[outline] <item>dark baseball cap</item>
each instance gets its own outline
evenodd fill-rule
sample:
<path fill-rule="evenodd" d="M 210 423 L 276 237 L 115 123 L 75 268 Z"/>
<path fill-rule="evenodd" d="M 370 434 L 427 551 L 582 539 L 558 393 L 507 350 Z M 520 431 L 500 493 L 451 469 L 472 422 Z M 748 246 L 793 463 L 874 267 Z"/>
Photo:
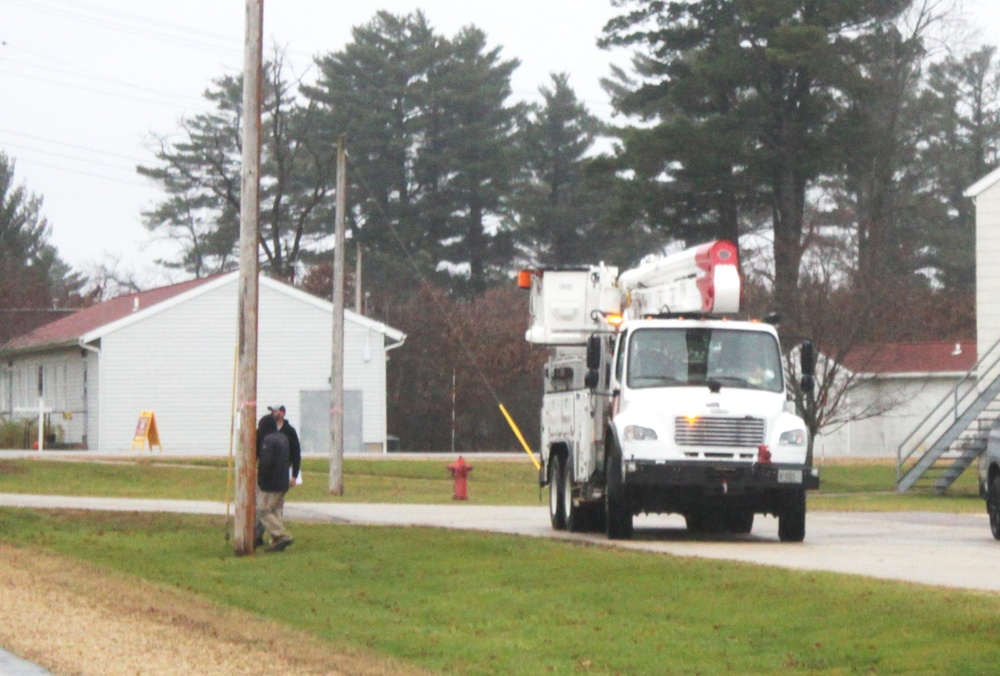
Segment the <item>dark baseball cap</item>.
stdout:
<path fill-rule="evenodd" d="M 286 409 L 284 405 L 277 405 L 273 406 L 268 406 L 268 411 L 272 412 L 277 411 L 286 412 Z"/>

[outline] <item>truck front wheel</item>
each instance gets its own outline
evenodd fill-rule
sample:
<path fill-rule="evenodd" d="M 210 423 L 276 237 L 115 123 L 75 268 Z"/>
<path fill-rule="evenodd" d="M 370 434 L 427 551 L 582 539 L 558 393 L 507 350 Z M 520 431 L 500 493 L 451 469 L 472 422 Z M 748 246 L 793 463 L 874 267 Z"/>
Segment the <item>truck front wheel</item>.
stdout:
<path fill-rule="evenodd" d="M 605 502 L 606 508 L 606 531 L 609 539 L 630 539 L 633 534 L 633 515 L 629 509 L 625 495 L 625 487 L 622 472 L 621 455 L 614 454 L 607 461 Z"/>
<path fill-rule="evenodd" d="M 778 534 L 781 542 L 803 542 L 805 534 L 806 498 L 804 490 L 789 494 L 785 497 L 782 509 L 778 516 Z"/>
<path fill-rule="evenodd" d="M 557 530 L 564 530 L 566 526 L 566 520 L 565 501 L 563 493 L 564 488 L 563 475 L 563 461 L 559 455 L 550 455 L 549 462 L 549 474 L 548 478 L 549 488 L 549 508 L 552 527 Z"/>

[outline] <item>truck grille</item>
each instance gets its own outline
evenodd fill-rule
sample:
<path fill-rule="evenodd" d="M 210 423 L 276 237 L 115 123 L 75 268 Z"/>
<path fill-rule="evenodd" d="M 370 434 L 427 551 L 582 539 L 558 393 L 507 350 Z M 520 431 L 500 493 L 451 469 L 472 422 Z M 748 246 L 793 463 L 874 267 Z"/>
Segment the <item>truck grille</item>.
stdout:
<path fill-rule="evenodd" d="M 749 417 L 743 418 L 702 417 L 691 419 L 682 416 L 675 418 L 675 443 L 682 446 L 756 447 L 764 443 L 765 420 Z"/>

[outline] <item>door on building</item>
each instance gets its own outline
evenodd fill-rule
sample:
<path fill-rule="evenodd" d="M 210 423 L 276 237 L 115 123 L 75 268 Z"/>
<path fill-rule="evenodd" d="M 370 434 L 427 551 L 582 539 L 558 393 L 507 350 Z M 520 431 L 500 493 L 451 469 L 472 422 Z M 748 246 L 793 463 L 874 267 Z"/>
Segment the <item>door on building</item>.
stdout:
<path fill-rule="evenodd" d="M 300 395 L 301 420 L 298 426 L 298 430 L 303 453 L 329 455 L 331 448 L 329 417 L 330 405 L 330 390 L 301 390 Z M 344 453 L 360 453 L 365 450 L 363 438 L 363 405 L 362 390 L 344 390 Z"/>

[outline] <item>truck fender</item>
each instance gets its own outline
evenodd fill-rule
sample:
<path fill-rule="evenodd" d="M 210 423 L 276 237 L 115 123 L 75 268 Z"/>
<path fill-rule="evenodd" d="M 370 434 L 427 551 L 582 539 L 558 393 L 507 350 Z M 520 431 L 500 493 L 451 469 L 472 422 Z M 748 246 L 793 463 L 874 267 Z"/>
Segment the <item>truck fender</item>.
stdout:
<path fill-rule="evenodd" d="M 607 463 L 616 457 L 620 462 L 622 458 L 622 447 L 618 433 L 617 427 L 613 424 L 608 424 L 605 436 L 605 446 L 604 461 L 605 465 L 602 469 L 606 474 L 607 468 Z"/>
<path fill-rule="evenodd" d="M 560 442 L 550 446 L 547 453 L 543 458 L 542 466 L 539 469 L 538 474 L 539 486 L 545 486 L 549 484 L 549 476 L 552 463 L 554 457 L 562 457 L 564 460 L 571 455 L 573 450 L 568 442 Z"/>

